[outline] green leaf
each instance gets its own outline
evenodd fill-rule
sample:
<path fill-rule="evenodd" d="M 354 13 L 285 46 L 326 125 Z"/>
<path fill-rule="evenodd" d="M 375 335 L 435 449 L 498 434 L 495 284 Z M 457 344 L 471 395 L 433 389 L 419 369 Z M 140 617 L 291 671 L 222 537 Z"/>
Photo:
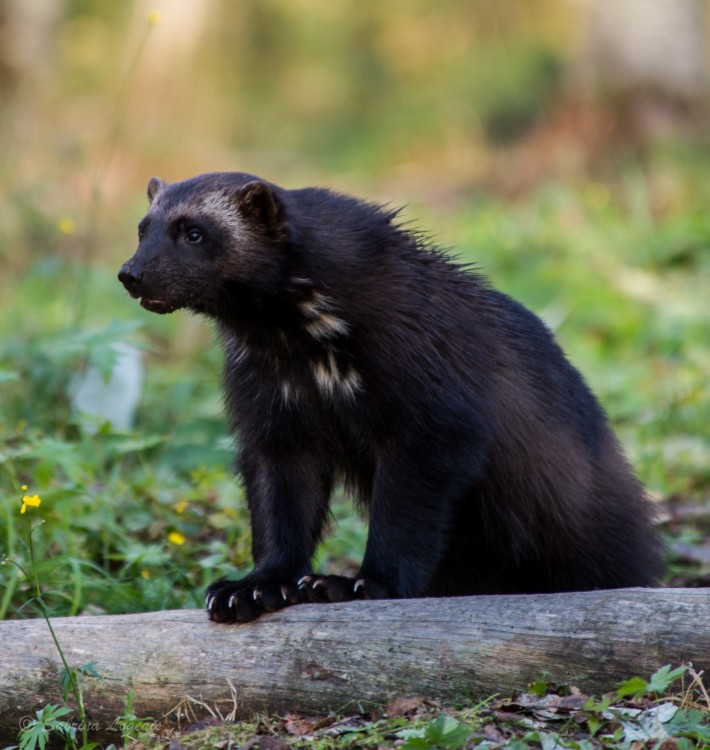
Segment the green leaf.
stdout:
<path fill-rule="evenodd" d="M 623 697 L 632 696 L 636 698 L 641 697 L 647 694 L 649 683 L 640 677 L 634 677 L 630 679 L 620 682 L 617 687 L 616 696 Z"/>
<path fill-rule="evenodd" d="M 44 750 L 50 732 L 56 732 L 68 739 L 73 739 L 75 735 L 75 730 L 70 724 L 60 721 L 60 717 L 73 713 L 71 709 L 53 704 L 47 704 L 44 708 L 36 711 L 36 718 L 20 731 L 19 750 L 33 750 L 37 749 Z"/>
<path fill-rule="evenodd" d="M 532 693 L 540 697 L 544 697 L 547 693 L 548 687 L 548 683 L 542 680 L 535 682 L 530 684 L 528 688 L 528 692 Z"/>
<path fill-rule="evenodd" d="M 130 689 L 124 698 L 124 708 L 122 718 L 136 718 L 134 713 L 134 709 L 136 694 L 136 689 Z"/>
<path fill-rule="evenodd" d="M 619 683 L 616 693 L 617 697 L 626 697 L 631 696 L 636 699 L 652 694 L 662 694 L 666 692 L 672 683 L 688 670 L 684 665 L 671 671 L 670 665 L 665 665 L 652 675 L 649 682 L 639 677 L 634 677 L 630 679 Z"/>
<path fill-rule="evenodd" d="M 68 670 L 62 669 L 59 674 L 61 687 L 62 687 L 62 693 L 64 700 L 67 700 L 69 696 L 79 684 L 78 670 L 74 669 L 70 669 Z"/>
<path fill-rule="evenodd" d="M 665 726 L 670 735 L 674 737 L 684 738 L 688 738 L 704 742 L 710 745 L 710 716 L 707 712 L 695 709 L 687 709 L 683 710 L 679 710 Z"/>
<path fill-rule="evenodd" d="M 19 750 L 34 750 L 38 747 L 42 750 L 44 750 L 49 734 L 48 730 L 40 720 L 35 719 L 22 729 L 19 740 Z"/>
<path fill-rule="evenodd" d="M 676 750 L 698 750 L 698 744 L 694 741 L 686 737 L 679 737 L 675 739 L 676 745 Z"/>
<path fill-rule="evenodd" d="M 596 716 L 590 716 L 587 721 L 588 730 L 590 734 L 590 737 L 594 737 L 597 733 L 607 722 L 601 720 Z"/>
<path fill-rule="evenodd" d="M 453 750 L 463 747 L 472 733 L 471 729 L 451 716 L 442 713 L 436 720 L 428 722 L 423 729 L 403 730 L 396 735 L 407 740 L 402 746 L 402 750 L 431 750 L 442 748 Z"/>
<path fill-rule="evenodd" d="M 73 742 L 76 738 L 77 729 L 67 722 L 59 721 L 52 721 L 49 727 L 51 731 L 57 733 L 62 737 Z"/>
<path fill-rule="evenodd" d="M 84 675 L 88 677 L 101 678 L 102 674 L 96 670 L 96 661 L 92 661 L 76 668 L 76 672 L 80 674 Z"/>
<path fill-rule="evenodd" d="M 429 740 L 435 746 L 446 748 L 462 748 L 472 733 L 471 729 L 454 718 L 445 714 L 441 714 L 435 721 L 431 722 L 426 726 L 425 733 L 425 738 Z"/>
<path fill-rule="evenodd" d="M 583 710 L 592 712 L 596 714 L 600 714 L 608 710 L 615 698 L 610 695 L 604 695 L 601 700 L 597 701 L 594 697 L 590 697 L 582 707 Z"/>
<path fill-rule="evenodd" d="M 401 750 L 432 750 L 433 746 L 430 741 L 422 737 L 409 737 L 401 747 Z"/>
<path fill-rule="evenodd" d="M 102 444 L 108 455 L 115 456 L 143 451 L 166 442 L 166 438 L 161 435 L 147 435 L 143 436 L 119 434 L 106 434 L 102 440 Z"/>
<path fill-rule="evenodd" d="M 531 750 L 531 746 L 527 743 L 528 736 L 524 739 L 516 737 L 511 738 L 506 745 L 506 750 Z M 535 740 L 536 744 L 538 742 Z"/>
<path fill-rule="evenodd" d="M 648 684 L 648 692 L 659 694 L 665 693 L 673 682 L 687 671 L 687 666 L 682 666 L 672 670 L 670 665 L 665 665 L 652 675 Z"/>
<path fill-rule="evenodd" d="M 72 709 L 66 707 L 58 706 L 55 704 L 47 704 L 44 709 L 43 709 L 35 713 L 39 719 L 49 723 L 61 717 L 72 713 Z"/>

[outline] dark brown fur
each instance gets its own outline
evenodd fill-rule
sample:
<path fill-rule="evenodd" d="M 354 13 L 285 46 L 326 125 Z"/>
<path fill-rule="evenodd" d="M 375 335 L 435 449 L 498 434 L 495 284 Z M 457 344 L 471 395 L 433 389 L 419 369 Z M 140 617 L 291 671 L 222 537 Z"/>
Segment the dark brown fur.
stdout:
<path fill-rule="evenodd" d="M 660 571 L 659 553 L 644 492 L 628 466 L 596 399 L 537 316 L 393 221 L 397 213 L 322 189 L 285 190 L 247 174 L 208 174 L 168 186 L 151 180 L 151 209 L 142 222 L 139 250 L 120 272 L 121 281 L 148 309 L 164 313 L 184 306 L 216 319 L 225 351 L 225 401 L 239 444 L 239 470 L 245 483 L 252 518 L 254 571 L 241 581 L 218 581 L 208 591 L 208 611 L 215 621 L 245 621 L 296 601 L 331 601 L 361 597 L 399 597 L 564 591 L 651 585 Z M 331 490 L 340 476 L 369 515 L 369 535 L 361 569 L 355 579 L 313 575 L 310 562 L 326 521 Z"/>

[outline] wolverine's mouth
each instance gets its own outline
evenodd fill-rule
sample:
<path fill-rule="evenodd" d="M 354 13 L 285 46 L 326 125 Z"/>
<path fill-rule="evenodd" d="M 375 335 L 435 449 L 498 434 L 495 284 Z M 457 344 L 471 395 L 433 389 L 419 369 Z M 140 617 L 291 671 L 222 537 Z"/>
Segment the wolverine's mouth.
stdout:
<path fill-rule="evenodd" d="M 168 301 L 168 300 L 156 298 L 148 298 L 144 297 L 139 301 L 142 307 L 152 312 L 160 314 L 166 314 L 171 313 L 177 309 L 180 305 Z"/>

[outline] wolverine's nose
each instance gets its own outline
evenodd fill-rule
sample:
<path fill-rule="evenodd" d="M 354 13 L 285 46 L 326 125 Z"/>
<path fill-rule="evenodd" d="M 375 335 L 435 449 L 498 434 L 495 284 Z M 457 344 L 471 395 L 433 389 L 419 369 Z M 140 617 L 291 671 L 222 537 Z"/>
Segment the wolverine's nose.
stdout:
<path fill-rule="evenodd" d="M 136 272 L 131 266 L 130 261 L 123 265 L 123 266 L 119 272 L 118 277 L 119 280 L 130 293 L 134 294 L 138 292 L 142 279 L 142 272 Z"/>

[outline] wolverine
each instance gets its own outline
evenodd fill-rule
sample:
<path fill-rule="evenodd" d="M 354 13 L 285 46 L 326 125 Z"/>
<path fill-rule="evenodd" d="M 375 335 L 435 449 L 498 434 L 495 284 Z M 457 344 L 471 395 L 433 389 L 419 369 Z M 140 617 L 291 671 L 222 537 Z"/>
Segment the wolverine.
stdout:
<path fill-rule="evenodd" d="M 245 622 L 298 602 L 335 602 L 356 599 L 575 591 L 653 585 L 661 571 L 660 552 L 643 488 L 628 465 L 600 404 L 539 317 L 397 220 L 399 212 L 322 188 L 287 189 L 245 173 L 212 173 L 170 184 L 153 177 L 148 184 L 149 210 L 138 227 L 139 248 L 118 274 L 127 291 L 152 313 L 169 313 L 184 307 L 214 321 L 224 352 L 225 407 L 238 445 L 237 468 L 245 487 L 252 527 L 254 569 L 240 580 L 218 580 L 207 589 L 208 616 L 215 622 Z M 317 574 L 311 562 L 328 520 L 330 496 L 340 481 L 368 517 L 368 535 L 361 567 L 354 577 Z"/>

